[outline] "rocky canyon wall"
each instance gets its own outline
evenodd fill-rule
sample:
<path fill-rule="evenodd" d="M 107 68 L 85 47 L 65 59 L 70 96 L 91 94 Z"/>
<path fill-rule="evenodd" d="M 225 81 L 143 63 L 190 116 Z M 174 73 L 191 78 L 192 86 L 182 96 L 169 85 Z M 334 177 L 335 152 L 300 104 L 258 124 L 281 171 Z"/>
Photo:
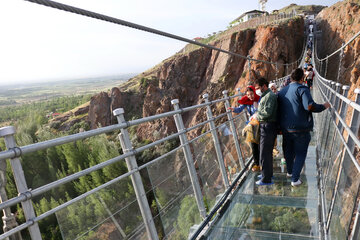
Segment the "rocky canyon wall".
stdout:
<path fill-rule="evenodd" d="M 222 97 L 222 91 L 228 89 L 231 95 L 236 87 L 244 88 L 257 77 L 264 77 L 270 80 L 275 79 L 275 67 L 267 64 L 251 62 L 251 68 L 249 72 L 247 59 L 237 57 L 204 48 L 196 48 L 191 51 L 183 51 L 178 53 L 151 69 L 137 76 L 118 88 L 114 88 L 108 93 L 102 92 L 92 97 L 88 107 L 89 111 L 86 120 L 92 129 L 116 123 L 116 119 L 112 115 L 112 110 L 119 107 L 125 108 L 125 119 L 144 117 L 172 110 L 171 99 L 179 99 L 181 108 L 201 103 L 203 94 L 208 92 L 210 100 Z M 294 18 L 277 24 L 261 25 L 254 29 L 248 29 L 238 32 L 226 31 L 210 44 L 223 49 L 245 56 L 274 62 L 289 63 L 298 59 L 302 51 L 303 42 L 304 22 L 302 18 Z M 148 139 L 153 140 L 177 131 L 172 117 L 140 125 L 137 129 L 137 136 L 141 139 Z M 183 114 L 186 127 L 205 119 L 204 109 Z M 279 65 L 278 73 L 279 77 L 285 74 L 285 68 Z M 224 106 L 216 106 L 215 113 L 224 112 Z"/>
<path fill-rule="evenodd" d="M 360 0 L 349 0 L 345 1 L 339 2 L 330 7 L 326 8 L 319 13 L 316 19 L 319 31 L 321 29 L 321 47 L 319 50 L 319 57 L 322 58 L 330 54 L 339 48 L 344 43 L 350 40 L 354 35 L 360 31 Z M 339 81 L 340 83 L 350 85 L 349 97 L 354 98 L 353 90 L 360 87 L 360 36 L 346 47 L 344 52 L 345 54 L 342 62 Z M 327 78 L 336 81 L 338 69 L 339 59 L 338 55 L 337 55 L 329 59 L 329 66 L 328 71 Z"/>

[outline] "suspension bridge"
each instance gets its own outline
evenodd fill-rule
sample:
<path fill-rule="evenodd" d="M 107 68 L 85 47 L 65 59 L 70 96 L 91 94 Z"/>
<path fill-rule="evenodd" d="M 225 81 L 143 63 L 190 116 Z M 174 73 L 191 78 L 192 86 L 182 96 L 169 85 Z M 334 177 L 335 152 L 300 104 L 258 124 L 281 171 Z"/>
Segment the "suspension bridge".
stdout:
<path fill-rule="evenodd" d="M 17 146 L 15 139 L 16 129 L 11 126 L 0 128 L 0 137 L 4 138 L 7 149 L 0 153 L 0 160 L 3 165 L 9 158 L 18 193 L 17 197 L 7 199 L 3 181 L 0 187 L 1 200 L 0 207 L 3 211 L 4 233 L 0 235 L 0 239 L 22 239 L 22 233 L 27 230 L 31 240 L 43 239 L 38 223 L 51 216 L 56 215 L 63 239 L 243 239 L 360 239 L 359 202 L 360 167 L 355 152 L 360 146 L 358 136 L 360 121 L 360 89 L 354 89 L 355 101 L 348 99 L 349 87 L 325 78 L 329 67 L 328 59 L 338 54 L 341 66 L 344 48 L 360 35 L 359 33 L 333 53 L 321 59 L 317 55 L 317 41 L 319 34 L 314 27 L 315 44 L 312 54 L 315 74 L 314 87 L 312 93 L 316 102 L 329 102 L 332 107 L 322 113 L 314 114 L 315 126 L 306 161 L 301 177 L 303 184 L 298 187 L 292 187 L 284 169 L 280 156 L 274 159 L 274 186 L 255 186 L 258 176 L 251 169 L 253 163 L 251 151 L 241 134 L 248 117 L 245 111 L 235 117 L 228 110 L 233 99 L 242 95 L 239 88 L 233 97 L 224 89 L 222 99 L 210 99 L 207 94 L 202 95 L 204 102 L 198 105 L 181 108 L 178 99 L 171 100 L 174 110 L 165 113 L 129 121 L 124 118 L 124 109 L 117 109 L 113 111 L 117 124 L 25 146 Z M 34 189 L 28 188 L 20 158 L 24 155 L 114 131 L 121 131 L 118 136 L 123 154 Z M 38 215 L 34 212 L 33 199 L 65 184 L 121 161 L 126 161 L 128 172 Z M 28 0 L 28 1 L 156 34 L 208 48 L 253 62 L 260 62 L 277 66 L 281 63 L 255 59 L 168 33 L 56 2 L 44 0 Z M 129 127 L 172 116 L 178 132 L 135 149 L 128 133 Z M 173 139 L 180 139 L 180 145 L 141 166 L 138 162 L 135 155 Z M 182 115 L 198 109 L 205 109 L 207 120 L 191 126 L 185 126 Z M 86 225 L 77 223 L 68 218 L 70 213 L 89 215 L 77 210 L 86 205 L 93 216 Z M 134 191 L 123 200 L 104 197 L 110 194 L 118 194 L 117 188 L 130 183 Z M 24 223 L 18 224 L 10 207 L 20 204 L 26 218 Z M 305 44 L 303 53 L 296 62 L 283 64 L 289 71 L 304 64 Z M 190 138 L 188 132 L 206 126 L 210 129 L 198 136 Z M 213 109 L 220 105 L 224 113 L 213 116 Z M 273 80 L 279 87 L 288 76 Z M 150 185 L 144 183 L 143 176 L 145 170 L 150 180 Z M 110 236 L 103 230 L 110 226 L 115 229 Z M 185 229 L 187 236 L 181 238 L 179 233 Z M 154 207 L 149 198 L 149 193 L 153 193 Z M 93 236 L 98 232 L 102 232 L 102 238 Z"/>

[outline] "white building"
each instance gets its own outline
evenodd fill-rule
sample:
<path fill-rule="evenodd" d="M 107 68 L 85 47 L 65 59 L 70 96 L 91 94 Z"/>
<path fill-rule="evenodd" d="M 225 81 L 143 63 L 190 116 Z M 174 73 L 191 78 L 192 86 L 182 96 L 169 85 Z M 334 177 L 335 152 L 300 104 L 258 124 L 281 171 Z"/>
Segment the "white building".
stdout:
<path fill-rule="evenodd" d="M 251 10 L 253 11 L 246 12 L 239 17 L 238 20 L 240 22 L 245 22 L 253 18 L 258 17 L 264 15 L 268 14 L 267 13 L 267 12 L 256 10 Z"/>

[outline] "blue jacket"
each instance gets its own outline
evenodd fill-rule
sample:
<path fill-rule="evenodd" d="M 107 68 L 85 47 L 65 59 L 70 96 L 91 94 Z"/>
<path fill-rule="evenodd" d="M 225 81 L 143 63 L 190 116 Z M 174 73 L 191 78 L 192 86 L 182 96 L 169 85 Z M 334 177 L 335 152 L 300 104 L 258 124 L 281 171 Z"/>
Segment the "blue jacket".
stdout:
<path fill-rule="evenodd" d="M 294 82 L 283 88 L 278 94 L 278 116 L 280 127 L 282 131 L 293 132 L 297 132 L 312 131 L 314 123 L 313 122 L 312 112 L 321 112 L 325 110 L 325 106 L 315 103 L 310 93 L 310 89 L 305 86 L 298 83 Z"/>
<path fill-rule="evenodd" d="M 258 110 L 253 106 L 255 105 L 242 105 L 239 107 L 234 108 L 233 112 L 235 113 L 239 113 L 243 111 L 245 108 L 246 107 L 248 112 L 250 115 L 251 116 Z"/>

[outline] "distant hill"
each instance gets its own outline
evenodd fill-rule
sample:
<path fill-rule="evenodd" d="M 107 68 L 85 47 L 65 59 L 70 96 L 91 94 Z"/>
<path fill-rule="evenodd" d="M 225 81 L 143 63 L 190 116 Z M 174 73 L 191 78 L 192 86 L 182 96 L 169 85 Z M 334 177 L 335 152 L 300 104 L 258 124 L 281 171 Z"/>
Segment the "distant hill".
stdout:
<path fill-rule="evenodd" d="M 294 9 L 299 14 L 318 14 L 322 9 L 327 7 L 328 6 L 316 5 L 304 5 L 290 4 L 290 5 L 285 7 L 281 9 L 279 9 L 279 14 L 280 12 L 285 13 L 289 13 L 293 11 Z"/>
<path fill-rule="evenodd" d="M 274 11 L 278 11 L 278 13 L 290 13 L 295 9 L 297 14 L 314 15 L 312 14 L 317 15 L 322 9 L 327 7 L 328 6 L 316 5 L 304 5 L 290 4 L 290 5 L 285 7 L 278 10 L 275 10 L 271 13 L 273 14 L 277 14 L 277 13 L 273 13 Z M 236 18 L 228 24 L 231 26 L 239 22 L 240 20 L 241 14 L 240 16 Z"/>

